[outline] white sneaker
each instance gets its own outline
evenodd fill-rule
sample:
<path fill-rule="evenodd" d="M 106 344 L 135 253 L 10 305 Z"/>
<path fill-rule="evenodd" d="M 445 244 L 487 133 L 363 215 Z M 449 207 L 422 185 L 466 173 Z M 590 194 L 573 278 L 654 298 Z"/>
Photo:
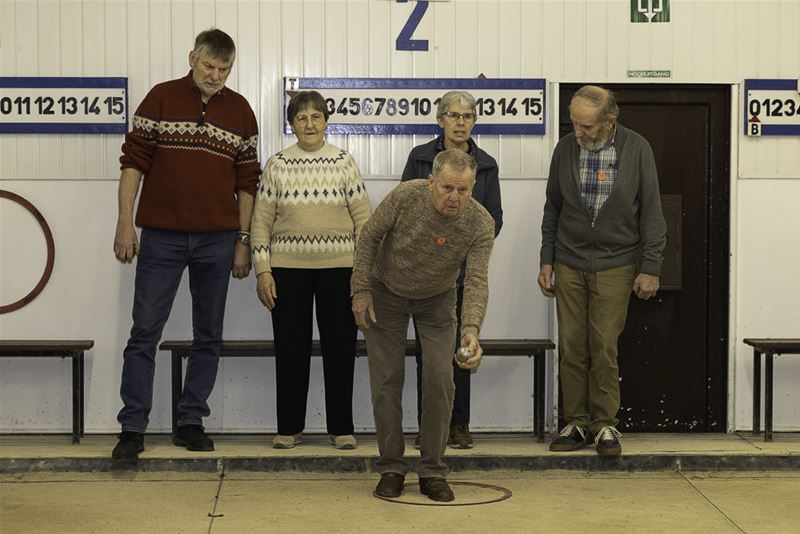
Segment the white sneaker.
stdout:
<path fill-rule="evenodd" d="M 274 437 L 272 442 L 273 448 L 280 449 L 289 449 L 293 448 L 298 444 L 302 443 L 302 432 L 294 435 L 277 435 Z"/>
<path fill-rule="evenodd" d="M 357 448 L 357 441 L 353 435 L 342 435 L 336 436 L 331 434 L 329 437 L 329 442 L 334 448 L 344 450 L 351 450 Z"/>

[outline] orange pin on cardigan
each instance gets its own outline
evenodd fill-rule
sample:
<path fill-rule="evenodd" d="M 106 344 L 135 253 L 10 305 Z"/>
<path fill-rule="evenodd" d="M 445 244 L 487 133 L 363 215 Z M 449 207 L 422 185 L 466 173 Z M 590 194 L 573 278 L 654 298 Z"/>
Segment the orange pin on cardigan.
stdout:
<path fill-rule="evenodd" d="M 436 244 L 439 245 L 444 245 L 447 241 L 446 237 L 442 236 L 438 236 L 436 239 Z"/>

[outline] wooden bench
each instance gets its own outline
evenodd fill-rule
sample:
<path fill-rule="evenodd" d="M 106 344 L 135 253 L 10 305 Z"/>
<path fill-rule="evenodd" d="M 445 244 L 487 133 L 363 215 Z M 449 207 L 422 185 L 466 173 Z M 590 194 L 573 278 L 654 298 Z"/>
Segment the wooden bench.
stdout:
<path fill-rule="evenodd" d="M 94 344 L 93 340 L 68 341 L 60 340 L 44 341 L 11 340 L 7 341 L 0 341 L 0 358 L 37 358 L 58 357 L 63 359 L 72 358 L 72 389 L 73 405 L 72 442 L 76 444 L 80 442 L 80 438 L 84 433 L 84 352 L 92 348 Z"/>
<path fill-rule="evenodd" d="M 764 441 L 772 441 L 773 395 L 773 357 L 783 354 L 800 354 L 800 339 L 745 338 L 742 342 L 753 347 L 754 352 L 753 393 L 753 435 L 757 436 L 760 432 L 761 368 L 761 355 L 765 355 L 765 436 Z"/>
<path fill-rule="evenodd" d="M 534 359 L 533 372 L 534 393 L 533 398 L 533 428 L 539 442 L 544 442 L 545 398 L 545 363 L 546 351 L 555 349 L 554 343 L 548 339 L 486 339 L 480 341 L 485 356 L 524 356 Z M 166 341 L 160 344 L 160 350 L 171 351 L 172 408 L 172 432 L 174 437 L 177 427 L 177 405 L 181 395 L 183 378 L 182 358 L 187 358 L 191 352 L 191 341 Z M 274 341 L 270 340 L 250 341 L 224 341 L 220 357 L 275 357 Z M 365 357 L 367 354 L 365 340 L 357 340 L 356 357 Z M 406 356 L 414 357 L 415 351 L 414 340 L 407 340 Z M 321 356 L 321 343 L 315 340 L 312 344 L 312 356 Z"/>

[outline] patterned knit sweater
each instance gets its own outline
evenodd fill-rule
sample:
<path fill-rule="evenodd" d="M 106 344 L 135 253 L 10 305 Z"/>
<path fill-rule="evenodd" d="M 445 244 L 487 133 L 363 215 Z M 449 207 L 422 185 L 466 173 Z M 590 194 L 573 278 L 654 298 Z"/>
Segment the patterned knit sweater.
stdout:
<path fill-rule="evenodd" d="M 348 153 L 326 142 L 317 152 L 306 152 L 296 144 L 272 156 L 265 166 L 258 188 L 251 226 L 251 249 L 256 275 L 275 267 L 292 268 L 333 268 L 353 266 L 355 246 L 363 226 L 370 216 L 371 208 L 357 164 Z"/>
<path fill-rule="evenodd" d="M 364 297 L 370 294 L 372 276 L 395 294 L 405 298 L 416 299 L 428 298 L 455 287 L 462 263 L 466 262 L 466 271 L 461 322 L 461 335 L 468 333 L 478 334 L 484 316 L 488 298 L 488 265 L 494 239 L 495 224 L 488 211 L 471 197 L 458 217 L 448 218 L 436 211 L 427 180 L 411 180 L 400 184 L 382 201 L 364 228 L 359 242 L 351 284 L 354 297 Z"/>
<path fill-rule="evenodd" d="M 245 97 L 225 87 L 210 99 L 204 114 L 200 92 L 193 82 L 191 70 L 186 77 L 158 84 L 148 93 L 138 108 L 132 120 L 132 130 L 126 135 L 120 160 L 122 169 L 133 168 L 143 172 L 144 178 L 136 218 L 137 226 L 180 231 L 214 231 L 239 229 L 239 216 L 236 195 L 238 189 L 254 195 L 261 168 L 257 158 L 258 129 L 254 114 Z"/>

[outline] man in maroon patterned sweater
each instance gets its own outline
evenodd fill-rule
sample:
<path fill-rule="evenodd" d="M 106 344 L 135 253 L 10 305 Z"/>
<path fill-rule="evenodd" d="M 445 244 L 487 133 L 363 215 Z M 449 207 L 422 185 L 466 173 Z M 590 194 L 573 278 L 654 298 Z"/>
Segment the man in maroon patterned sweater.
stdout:
<path fill-rule="evenodd" d="M 244 97 L 224 86 L 235 58 L 235 45 L 231 37 L 216 28 L 199 34 L 189 55 L 190 73 L 185 77 L 156 85 L 146 96 L 133 116 L 133 125 L 122 146 L 121 175 L 118 192 L 118 219 L 113 247 L 116 258 L 124 264 L 137 260 L 131 334 L 125 350 L 120 392 L 124 405 L 117 418 L 123 428 L 111 457 L 118 461 L 135 461 L 144 449 L 143 437 L 151 408 L 156 349 L 175 297 L 184 270 L 188 268 L 193 314 L 193 345 L 186 372 L 184 388 L 177 410 L 178 428 L 173 443 L 195 451 L 213 451 L 213 441 L 205 434 L 201 419 L 211 414 L 207 402 L 216 378 L 229 276 L 245 278 L 250 272 L 249 229 L 255 191 L 260 171 L 257 153 L 258 130 L 255 115 Z M 141 182 L 142 186 L 135 222 L 141 229 L 141 243 L 134 229 L 133 207 Z"/>

